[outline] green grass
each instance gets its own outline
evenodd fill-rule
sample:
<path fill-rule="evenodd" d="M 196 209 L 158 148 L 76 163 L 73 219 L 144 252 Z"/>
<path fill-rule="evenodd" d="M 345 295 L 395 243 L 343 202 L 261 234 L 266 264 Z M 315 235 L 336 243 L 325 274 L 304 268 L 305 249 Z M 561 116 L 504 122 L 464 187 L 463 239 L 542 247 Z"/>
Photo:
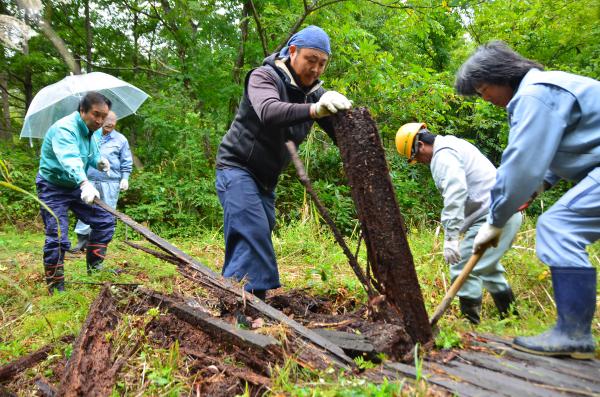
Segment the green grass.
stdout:
<path fill-rule="evenodd" d="M 0 365 L 26 354 L 66 334 L 77 334 L 86 316 L 89 307 L 99 290 L 99 286 L 90 284 L 67 284 L 67 293 L 48 296 L 44 283 L 41 258 L 44 235 L 39 229 L 29 224 L 27 230 L 5 225 L 0 232 Z M 556 319 L 548 268 L 537 260 L 534 250 L 535 229 L 532 220 L 526 220 L 511 250 L 504 256 L 503 263 L 518 300 L 519 317 L 499 321 L 489 293 L 484 295 L 482 322 L 475 328 L 459 316 L 456 301 L 439 322 L 440 332 L 436 341 L 437 346 L 445 348 L 459 346 L 462 334 L 472 330 L 507 336 L 535 334 L 547 328 Z M 353 300 L 364 301 L 366 295 L 351 270 L 344 255 L 329 233 L 318 229 L 310 222 L 279 226 L 274 241 L 283 289 L 306 288 L 313 294 L 335 297 L 338 302 Z M 109 247 L 109 254 L 105 263 L 108 269 L 123 268 L 127 272 L 118 276 L 106 271 L 93 276 L 87 276 L 84 256 L 68 256 L 65 263 L 65 274 L 67 282 L 84 283 L 110 281 L 122 283 L 142 283 L 149 288 L 168 293 L 181 292 L 202 294 L 202 290 L 181 277 L 174 266 L 130 247 L 122 242 L 125 232 L 123 224 L 119 224 L 116 238 Z M 274 391 L 299 396 L 342 396 L 427 395 L 426 386 L 409 387 L 398 382 L 375 385 L 360 379 L 334 373 L 311 373 L 298 367 L 291 361 L 274 370 Z M 428 313 L 432 312 L 449 286 L 448 270 L 442 256 L 443 236 L 436 229 L 411 227 L 409 241 Z M 144 375 L 151 380 L 152 393 L 176 395 L 186 390 L 185 381 L 174 377 L 171 370 L 180 361 L 179 352 L 173 348 L 162 351 L 143 351 L 131 360 L 145 363 L 148 372 Z M 175 239 L 170 241 L 214 270 L 219 271 L 224 255 L 221 231 L 201 230 L 194 239 Z M 596 267 L 599 263 L 600 244 L 596 244 L 590 248 L 590 258 Z M 31 370 L 32 376 L 47 369 L 50 362 L 64 352 L 58 352 L 37 369 Z M 596 339 L 600 337 L 600 324 L 596 317 L 593 328 Z M 129 230 L 128 237 L 138 241 L 142 238 Z M 359 256 L 364 264 L 366 252 L 363 245 Z M 350 249 L 354 252 L 356 241 L 349 241 Z M 118 383 L 114 393 L 124 390 Z"/>

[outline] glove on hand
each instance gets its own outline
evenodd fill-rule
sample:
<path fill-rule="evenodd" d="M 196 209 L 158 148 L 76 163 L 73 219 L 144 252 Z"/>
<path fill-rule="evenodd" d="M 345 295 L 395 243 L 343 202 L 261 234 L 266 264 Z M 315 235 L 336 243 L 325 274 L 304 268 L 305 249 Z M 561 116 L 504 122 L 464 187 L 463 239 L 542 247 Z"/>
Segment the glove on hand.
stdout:
<path fill-rule="evenodd" d="M 474 240 L 472 253 L 474 254 L 480 252 L 483 247 L 490 245 L 496 247 L 498 244 L 500 236 L 502 232 L 502 228 L 496 227 L 486 222 L 483 226 L 481 226 Z"/>
<path fill-rule="evenodd" d="M 121 179 L 119 187 L 120 187 L 120 190 L 124 191 L 128 190 L 129 184 L 127 179 Z"/>
<path fill-rule="evenodd" d="M 109 161 L 105 158 L 101 158 L 99 162 L 98 161 L 97 169 L 100 171 L 106 172 L 108 175 L 108 173 L 110 170 L 110 165 Z"/>
<path fill-rule="evenodd" d="M 458 263 L 460 261 L 461 257 L 459 249 L 459 240 L 444 240 L 444 257 L 447 263 L 452 264 Z"/>
<path fill-rule="evenodd" d="M 81 189 L 81 200 L 90 205 L 93 203 L 95 197 L 99 197 L 100 196 L 98 191 L 94 186 L 93 184 L 86 180 L 82 183 L 80 187 Z"/>
<path fill-rule="evenodd" d="M 329 116 L 338 112 L 338 110 L 349 110 L 352 106 L 352 102 L 343 95 L 338 92 L 334 91 L 326 91 L 321 97 L 318 102 L 312 105 L 311 109 L 311 113 L 314 118 L 320 118 L 324 117 Z"/>

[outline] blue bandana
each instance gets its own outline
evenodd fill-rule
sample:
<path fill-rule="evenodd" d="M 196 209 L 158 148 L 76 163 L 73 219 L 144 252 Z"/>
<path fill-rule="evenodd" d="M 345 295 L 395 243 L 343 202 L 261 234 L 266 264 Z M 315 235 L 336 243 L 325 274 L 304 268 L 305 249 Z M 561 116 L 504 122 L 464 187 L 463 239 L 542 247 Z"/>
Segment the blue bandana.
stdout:
<path fill-rule="evenodd" d="M 331 53 L 329 37 L 325 31 L 319 27 L 311 25 L 294 34 L 289 40 L 284 48 L 280 52 L 279 57 L 284 58 L 289 56 L 289 48 L 292 44 L 299 48 L 310 48 L 319 50 L 324 52 L 329 56 Z"/>

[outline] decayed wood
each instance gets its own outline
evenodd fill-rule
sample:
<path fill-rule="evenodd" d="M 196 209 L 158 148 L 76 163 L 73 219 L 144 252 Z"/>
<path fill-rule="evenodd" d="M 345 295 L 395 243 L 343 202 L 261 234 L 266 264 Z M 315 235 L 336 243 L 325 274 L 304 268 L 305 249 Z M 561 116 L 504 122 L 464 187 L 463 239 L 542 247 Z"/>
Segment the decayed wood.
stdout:
<path fill-rule="evenodd" d="M 327 210 L 323 205 L 314 191 L 296 149 L 295 143 L 287 140 L 286 145 L 291 156 L 292 161 L 297 171 L 299 179 L 304 186 L 311 197 L 321 215 L 332 231 L 335 239 L 341 247 L 348 260 L 351 267 L 358 279 L 365 289 L 370 299 L 375 297 L 377 294 L 373 289 L 370 282 L 365 275 L 358 263 L 357 259 L 350 251 L 344 240 L 342 235 L 333 221 Z"/>
<path fill-rule="evenodd" d="M 234 296 L 240 299 L 245 299 L 246 304 L 266 316 L 284 324 L 311 343 L 324 350 L 330 364 L 342 368 L 355 367 L 354 361 L 345 354 L 342 349 L 287 316 L 283 313 L 243 290 L 238 286 L 233 284 L 204 265 L 135 221 L 126 215 L 112 208 L 96 197 L 94 203 L 115 216 L 124 223 L 142 235 L 149 241 L 187 265 L 186 269 L 191 269 L 196 273 L 198 281 L 202 283 L 205 287 L 218 296 Z"/>
<path fill-rule="evenodd" d="M 373 274 L 382 288 L 388 303 L 396 310 L 413 342 L 423 344 L 432 339 L 432 330 L 428 319 L 410 249 L 406 238 L 403 218 L 399 210 L 379 134 L 376 125 L 365 108 L 358 108 L 334 116 L 334 124 L 337 143 L 341 154 L 364 237 Z"/>
<path fill-rule="evenodd" d="M 362 356 L 371 359 L 375 358 L 377 353 L 378 353 L 372 343 L 363 335 L 352 334 L 347 332 L 336 331 L 323 329 L 315 329 L 315 332 L 326 338 L 340 347 L 351 357 Z"/>
<path fill-rule="evenodd" d="M 68 361 L 58 391 L 59 396 L 87 396 L 91 395 L 98 396 L 109 395 L 114 383 L 114 374 L 111 370 L 112 364 L 110 359 L 112 343 L 106 337 L 107 333 L 111 333 L 117 326 L 119 319 L 117 315 L 115 300 L 110 292 L 110 285 L 105 285 L 91 306 L 88 315 L 74 344 L 71 357 Z"/>
<path fill-rule="evenodd" d="M 140 250 L 156 257 L 163 260 L 179 266 L 185 263 L 180 260 L 168 254 L 157 251 L 129 241 L 123 241 L 128 245 L 136 249 Z"/>
<path fill-rule="evenodd" d="M 15 360 L 1 367 L 0 368 L 0 383 L 5 382 L 10 380 L 19 373 L 29 368 L 46 359 L 50 352 L 56 347 L 56 343 L 51 343 L 30 354 Z M 59 341 L 62 343 L 68 343 L 74 340 L 74 335 L 68 335 L 63 337 Z"/>
<path fill-rule="evenodd" d="M 39 377 L 35 379 L 35 385 L 37 386 L 39 394 L 44 397 L 53 397 L 57 395 L 57 391 L 55 387 L 49 383 L 46 379 L 41 376 L 39 376 Z"/>
<path fill-rule="evenodd" d="M 181 320 L 201 329 L 210 335 L 220 340 L 224 339 L 235 345 L 242 347 L 247 347 L 259 350 L 278 350 L 278 341 L 274 338 L 254 332 L 237 328 L 202 311 L 180 303 L 165 295 L 145 289 L 138 289 L 138 292 L 149 298 L 152 303 L 165 308 L 171 313 Z"/>

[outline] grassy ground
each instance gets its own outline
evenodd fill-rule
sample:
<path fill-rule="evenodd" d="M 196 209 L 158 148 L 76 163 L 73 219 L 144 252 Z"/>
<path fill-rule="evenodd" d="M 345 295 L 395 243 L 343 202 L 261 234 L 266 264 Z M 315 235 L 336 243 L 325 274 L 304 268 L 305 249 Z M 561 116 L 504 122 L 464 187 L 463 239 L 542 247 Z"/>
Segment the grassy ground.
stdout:
<path fill-rule="evenodd" d="M 41 258 L 41 249 L 44 237 L 38 225 L 28 225 L 26 229 L 10 226 L 0 228 L 0 365 L 32 351 L 65 334 L 77 334 L 98 291 L 97 282 L 141 283 L 150 288 L 165 292 L 202 293 L 200 289 L 179 276 L 174 266 L 131 248 L 122 242 L 125 233 L 123 224 L 119 224 L 115 241 L 110 246 L 106 264 L 109 269 L 122 268 L 127 271 L 119 276 L 106 272 L 92 276 L 86 275 L 84 255 L 68 255 L 65 265 L 67 293 L 48 296 L 44 285 Z M 546 267 L 536 259 L 534 249 L 535 230 L 531 221 L 526 220 L 512 249 L 506 255 L 503 262 L 518 299 L 519 318 L 498 319 L 490 296 L 485 294 L 481 325 L 474 327 L 459 317 L 456 302 L 440 322 L 440 332 L 436 342 L 440 347 L 459 346 L 462 332 L 474 330 L 508 336 L 537 333 L 551 325 L 555 318 L 550 277 Z M 341 304 L 350 299 L 364 300 L 365 295 L 355 278 L 340 248 L 336 246 L 329 233 L 317 231 L 311 224 L 294 224 L 280 229 L 274 240 L 284 289 L 307 288 L 314 294 L 329 296 Z M 340 396 L 361 395 L 392 395 L 403 388 L 398 384 L 372 385 L 356 379 L 340 377 L 335 374 L 305 374 L 292 366 L 276 369 L 273 394 Z M 438 230 L 410 228 L 409 239 L 428 312 L 432 312 L 449 286 L 446 266 L 441 255 L 443 239 Z M 171 241 L 176 245 L 215 270 L 219 270 L 224 256 L 221 231 L 202 231 L 193 239 Z M 178 364 L 177 351 L 147 351 L 142 349 L 136 360 L 158 373 Z M 185 379 L 171 379 L 164 388 L 153 380 L 162 377 L 148 378 L 148 394 L 175 395 L 188 392 Z M 37 372 L 48 371 L 49 364 L 63 353 L 59 351 L 43 364 L 30 371 L 32 376 Z M 600 245 L 596 244 L 589 252 L 595 267 L 599 265 Z M 600 338 L 600 322 L 597 315 L 593 326 L 596 339 Z M 403 393 L 422 395 L 425 391 L 405 388 Z M 129 230 L 129 239 L 140 240 L 139 236 Z M 119 395 L 118 386 L 114 394 Z"/>

